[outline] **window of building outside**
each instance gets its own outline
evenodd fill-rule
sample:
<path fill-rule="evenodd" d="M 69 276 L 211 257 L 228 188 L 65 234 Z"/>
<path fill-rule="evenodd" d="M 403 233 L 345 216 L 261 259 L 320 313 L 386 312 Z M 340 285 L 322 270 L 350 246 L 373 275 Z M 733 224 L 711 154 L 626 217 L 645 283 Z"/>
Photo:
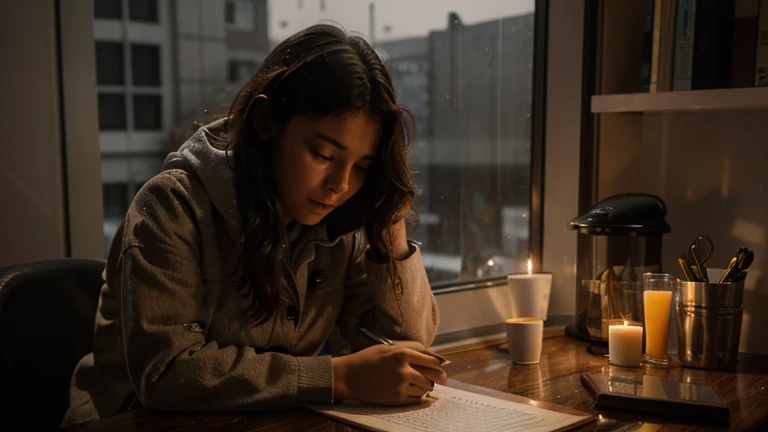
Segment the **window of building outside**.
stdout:
<path fill-rule="evenodd" d="M 158 16 L 158 0 L 129 0 L 129 16 L 131 21 L 136 21 L 152 23 L 156 23 L 159 21 Z"/>
<path fill-rule="evenodd" d="M 98 95 L 98 119 L 99 129 L 103 131 L 126 131 L 126 121 L 125 98 L 124 94 L 100 92 Z"/>
<path fill-rule="evenodd" d="M 138 131 L 141 130 L 155 130 L 160 131 L 162 128 L 162 101 L 161 96 L 149 94 L 137 94 L 133 96 L 134 120 L 134 129 Z"/>
<path fill-rule="evenodd" d="M 236 15 L 235 5 L 234 1 L 230 0 L 227 0 L 225 4 L 225 23 L 228 24 L 233 24 L 235 23 Z"/>
<path fill-rule="evenodd" d="M 228 28 L 235 30 L 241 30 L 248 31 L 254 29 L 256 17 L 255 14 L 255 3 L 264 3 L 264 2 L 249 0 L 227 0 L 225 6 L 225 22 Z"/>
<path fill-rule="evenodd" d="M 231 83 L 245 83 L 253 74 L 257 70 L 260 63 L 253 61 L 234 60 L 230 60 L 228 72 L 228 81 Z"/>
<path fill-rule="evenodd" d="M 151 44 L 131 44 L 131 61 L 133 86 L 147 86 L 158 87 L 161 85 L 160 62 L 160 46 Z"/>
<path fill-rule="evenodd" d="M 252 0 L 188 2 L 183 0 L 157 0 L 156 14 L 164 18 L 152 35 L 142 33 L 147 26 L 121 17 L 113 3 L 96 1 L 95 14 L 96 26 L 116 21 L 128 30 L 120 33 L 132 39 L 123 41 L 131 52 L 122 69 L 132 76 L 120 76 L 117 63 L 124 55 L 107 40 L 97 40 L 101 142 L 105 180 L 105 240 L 108 245 L 125 208 L 114 204 L 119 194 L 106 185 L 126 185 L 126 206 L 141 185 L 159 171 L 165 155 L 182 144 L 193 121 L 205 123 L 227 112 L 235 94 L 273 47 L 292 34 L 317 22 L 333 22 L 368 39 L 379 53 L 395 81 L 400 102 L 410 109 L 417 122 L 417 135 L 410 156 L 419 193 L 414 205 L 420 221 L 408 234 L 421 243 L 423 258 L 433 290 L 525 271 L 530 252 L 532 119 L 535 1 L 383 0 L 374 1 L 344 0 L 319 1 Z M 214 16 L 223 21 L 218 25 L 210 21 Z M 167 63 L 162 58 L 179 59 Z"/>
<path fill-rule="evenodd" d="M 124 63 L 123 44 L 120 42 L 101 41 L 96 43 L 95 51 L 96 59 L 97 85 L 124 85 Z"/>
<path fill-rule="evenodd" d="M 121 0 L 94 0 L 94 14 L 95 18 L 100 19 L 118 19 L 122 18 L 122 4 Z"/>

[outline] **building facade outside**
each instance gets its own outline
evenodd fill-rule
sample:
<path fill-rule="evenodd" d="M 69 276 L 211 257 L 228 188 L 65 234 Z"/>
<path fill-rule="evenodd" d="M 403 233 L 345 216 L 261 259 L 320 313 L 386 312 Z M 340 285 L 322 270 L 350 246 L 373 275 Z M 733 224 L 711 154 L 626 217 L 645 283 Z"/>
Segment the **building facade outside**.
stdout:
<path fill-rule="evenodd" d="M 225 115 L 237 91 L 258 67 L 270 49 L 267 33 L 267 0 L 94 0 L 94 31 L 96 54 L 100 139 L 104 201 L 104 230 L 106 250 L 134 195 L 143 184 L 158 172 L 167 153 L 179 146 L 193 121 L 204 123 L 219 115 Z"/>

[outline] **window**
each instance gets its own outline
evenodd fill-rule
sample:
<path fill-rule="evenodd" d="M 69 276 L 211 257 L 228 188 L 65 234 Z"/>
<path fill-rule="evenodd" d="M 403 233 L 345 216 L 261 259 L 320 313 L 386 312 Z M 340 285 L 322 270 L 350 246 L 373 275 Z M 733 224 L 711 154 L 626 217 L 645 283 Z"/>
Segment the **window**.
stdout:
<path fill-rule="evenodd" d="M 307 1 L 272 2 L 265 0 L 240 0 L 183 2 L 185 10 L 167 9 L 172 15 L 150 30 L 137 20 L 158 22 L 158 1 L 129 1 L 130 16 L 122 18 L 127 41 L 101 41 L 97 44 L 100 124 L 104 148 L 118 148 L 120 152 L 104 153 L 103 159 L 123 168 L 111 171 L 110 184 L 128 184 L 129 203 L 136 190 L 135 184 L 148 180 L 159 168 L 166 154 L 182 144 L 193 121 L 205 123 L 225 114 L 241 85 L 253 74 L 272 47 L 300 29 L 318 22 L 336 22 L 351 33 L 361 34 L 372 42 L 393 77 L 400 101 L 413 112 L 418 133 L 410 157 L 420 193 L 413 204 L 420 221 L 408 234 L 419 242 L 430 282 L 435 289 L 497 278 L 495 283 L 508 273 L 524 271 L 533 246 L 531 233 L 532 213 L 533 59 L 535 11 L 534 0 L 455 2 L 428 0 L 413 1 L 404 15 L 405 0 L 337 0 L 333 2 Z M 164 71 L 162 57 L 174 59 L 178 66 Z M 130 46 L 130 53 L 122 54 L 119 45 Z M 270 44 L 252 43 L 263 36 Z M 210 21 L 215 17 L 224 21 L 218 24 Z"/>
<path fill-rule="evenodd" d="M 159 87 L 161 83 L 160 72 L 160 47 L 156 45 L 142 44 L 131 44 L 131 61 L 133 86 L 146 86 Z"/>
<path fill-rule="evenodd" d="M 162 103 L 161 96 L 157 95 L 133 95 L 134 127 L 135 130 L 162 130 Z"/>
<path fill-rule="evenodd" d="M 235 22 L 235 5 L 233 1 L 227 1 L 225 4 L 225 23 L 228 24 L 234 24 Z"/>
<path fill-rule="evenodd" d="M 230 29 L 241 30 L 253 30 L 256 17 L 253 0 L 228 0 L 225 5 L 225 22 Z"/>
<path fill-rule="evenodd" d="M 514 13 L 511 5 L 506 13 L 499 11 L 499 16 L 465 21 L 461 11 L 446 13 L 448 26 L 423 30 L 422 36 L 390 37 L 376 44 L 397 84 L 399 99 L 413 112 L 417 125 L 417 137 L 410 161 L 418 173 L 416 180 L 421 193 L 415 200 L 414 208 L 419 215 L 419 226 L 409 234 L 422 243 L 422 253 L 432 287 L 437 288 L 499 277 L 524 270 L 530 253 L 531 138 L 533 38 L 534 10 Z M 390 26 L 392 32 L 398 22 L 381 24 Z M 467 7 L 466 16 L 478 15 Z"/>
<path fill-rule="evenodd" d="M 249 79 L 258 68 L 259 64 L 256 61 L 230 60 L 228 72 L 228 81 L 231 83 L 243 83 Z"/>
<path fill-rule="evenodd" d="M 115 233 L 127 210 L 130 202 L 129 199 L 128 185 L 123 183 L 113 184 L 108 184 L 104 183 L 102 188 L 103 194 L 104 223 L 103 230 L 105 251 L 108 251 L 114 238 Z"/>
<path fill-rule="evenodd" d="M 157 0 L 129 0 L 129 16 L 131 21 L 136 21 L 152 23 L 159 23 L 158 12 L 158 7 Z"/>
<path fill-rule="evenodd" d="M 99 129 L 103 131 L 122 131 L 126 130 L 126 121 L 125 96 L 122 94 L 108 93 L 98 93 L 98 107 Z"/>
<path fill-rule="evenodd" d="M 102 85 L 124 85 L 124 75 L 123 44 L 120 42 L 96 42 L 95 46 L 96 62 L 97 84 Z"/>
<path fill-rule="evenodd" d="M 122 219 L 128 208 L 128 188 L 126 184 L 103 184 L 104 219 L 117 220 Z"/>
<path fill-rule="evenodd" d="M 96 18 L 113 19 L 122 19 L 122 9 L 121 0 L 94 0 L 94 15 Z"/>

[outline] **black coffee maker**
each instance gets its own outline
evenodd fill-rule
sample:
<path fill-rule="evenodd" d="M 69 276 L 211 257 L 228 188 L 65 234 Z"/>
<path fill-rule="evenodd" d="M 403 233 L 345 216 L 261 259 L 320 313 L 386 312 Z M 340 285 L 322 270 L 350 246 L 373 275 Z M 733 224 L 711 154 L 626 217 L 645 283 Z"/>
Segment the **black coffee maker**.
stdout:
<path fill-rule="evenodd" d="M 596 346 L 607 346 L 608 334 L 608 325 L 618 320 L 643 322 L 642 275 L 646 272 L 662 272 L 661 259 L 662 235 L 671 231 L 665 219 L 667 211 L 665 203 L 658 197 L 647 194 L 628 193 L 611 196 L 600 201 L 587 213 L 570 221 L 570 228 L 578 230 L 577 277 L 577 300 L 576 323 L 566 329 L 566 334 L 589 342 Z"/>

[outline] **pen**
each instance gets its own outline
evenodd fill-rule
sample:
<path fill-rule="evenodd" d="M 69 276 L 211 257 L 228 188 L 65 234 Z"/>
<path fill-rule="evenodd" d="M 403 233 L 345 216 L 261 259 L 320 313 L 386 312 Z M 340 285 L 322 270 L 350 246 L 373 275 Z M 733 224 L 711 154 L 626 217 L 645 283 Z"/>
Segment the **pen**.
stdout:
<path fill-rule="evenodd" d="M 356 330 L 358 334 L 363 336 L 378 344 L 389 345 L 394 346 L 394 342 L 374 329 L 368 328 L 363 326 L 358 323 L 356 326 Z M 399 346 L 410 348 L 436 358 L 441 361 L 441 367 L 450 364 L 450 361 L 441 355 L 431 350 L 422 348 L 421 347 L 417 348 L 407 343 L 401 343 Z"/>
<path fill-rule="evenodd" d="M 383 335 L 377 331 L 373 329 L 369 329 L 358 324 L 357 323 L 356 328 L 358 333 L 368 338 L 374 342 L 379 344 L 390 345 L 394 345 L 393 341 Z"/>
<path fill-rule="evenodd" d="M 360 334 L 366 337 L 377 344 L 390 345 L 394 345 L 394 342 L 374 329 L 371 329 L 364 327 L 358 323 L 356 326 L 356 331 Z M 450 363 L 448 360 L 438 354 L 427 350 L 426 354 L 430 355 L 439 359 L 442 365 Z M 435 400 L 439 399 L 432 395 L 431 392 L 427 392 L 426 396 Z M 432 382 L 434 390 L 434 381 L 425 376 L 428 379 Z"/>

